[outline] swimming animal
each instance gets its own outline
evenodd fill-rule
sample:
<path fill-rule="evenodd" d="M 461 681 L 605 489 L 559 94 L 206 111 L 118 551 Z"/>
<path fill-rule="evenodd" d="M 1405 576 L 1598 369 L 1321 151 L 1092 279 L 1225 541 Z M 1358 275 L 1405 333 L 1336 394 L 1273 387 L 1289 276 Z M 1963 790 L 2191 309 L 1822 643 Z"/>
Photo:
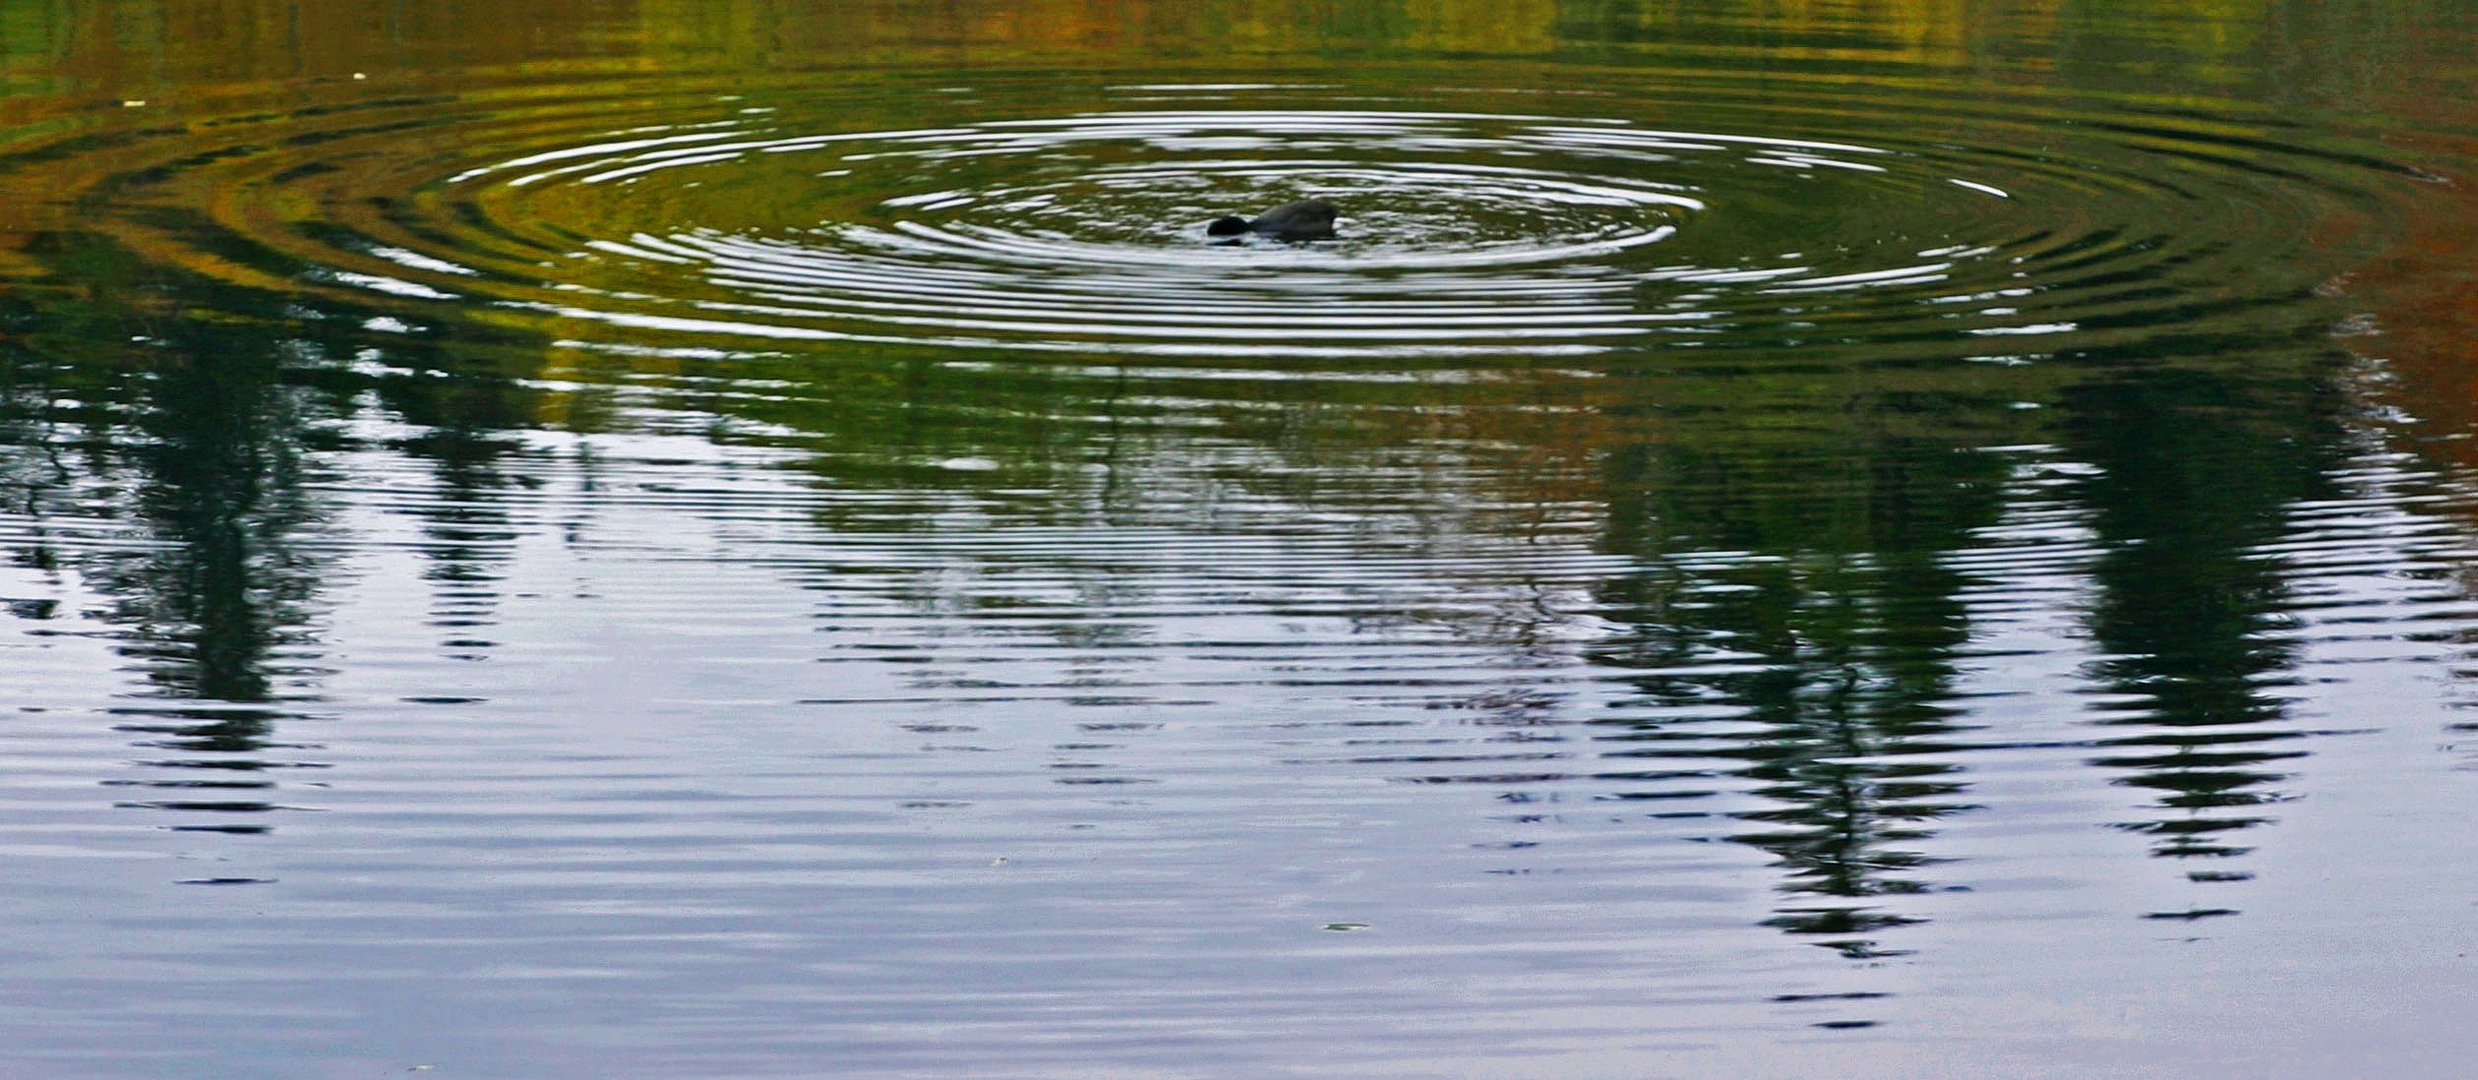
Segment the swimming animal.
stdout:
<path fill-rule="evenodd" d="M 1339 211 L 1333 204 L 1319 199 L 1308 199 L 1288 203 L 1269 209 L 1252 221 L 1234 217 L 1223 217 L 1207 225 L 1208 236 L 1225 237 L 1253 234 L 1283 241 L 1302 241 L 1333 238 L 1333 226 Z"/>

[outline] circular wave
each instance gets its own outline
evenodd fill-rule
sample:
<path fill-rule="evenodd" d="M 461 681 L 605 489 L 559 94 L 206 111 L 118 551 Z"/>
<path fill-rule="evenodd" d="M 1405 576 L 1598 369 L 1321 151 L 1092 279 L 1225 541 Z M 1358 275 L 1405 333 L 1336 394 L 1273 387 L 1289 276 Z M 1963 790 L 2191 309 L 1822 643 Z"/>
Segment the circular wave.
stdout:
<path fill-rule="evenodd" d="M 1000 107 L 965 92 L 865 110 L 818 90 L 724 93 L 682 85 L 653 96 L 586 96 L 521 107 L 455 98 L 402 99 L 193 122 L 86 151 L 103 170 L 85 198 L 191 269 L 265 288 L 336 290 L 370 302 L 473 305 L 583 344 L 749 348 L 753 343 L 848 342 L 985 350 L 1207 357 L 1415 358 L 1834 342 L 1906 349 L 1937 341 L 1966 359 L 2020 359 L 2025 339 L 2171 324 L 2296 294 L 2297 283 L 2266 278 L 2268 256 L 2365 202 L 2366 162 L 2229 132 L 2226 120 L 2119 124 L 2060 150 L 2033 142 L 2055 116 L 1988 103 L 1931 124 L 1891 113 L 1837 118 L 1816 106 L 1707 109 L 1708 126 L 1648 121 L 1680 111 L 1672 97 L 1574 96 L 1570 113 L 1395 108 L 1327 87 L 1128 87 L 1087 102 L 1017 87 Z M 1211 242 L 1205 221 L 1307 196 L 1344 209 L 1337 239 L 1306 244 Z M 164 229 L 148 205 L 211 218 L 208 228 Z M 951 123 L 866 123 L 878 111 Z"/>

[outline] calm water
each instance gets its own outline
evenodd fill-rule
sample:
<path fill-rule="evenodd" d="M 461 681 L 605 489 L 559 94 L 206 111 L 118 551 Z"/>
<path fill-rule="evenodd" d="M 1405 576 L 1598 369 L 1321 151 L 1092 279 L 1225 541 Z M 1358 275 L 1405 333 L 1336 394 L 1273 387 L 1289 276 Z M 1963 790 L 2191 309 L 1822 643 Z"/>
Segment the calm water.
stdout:
<path fill-rule="evenodd" d="M 0 7 L 0 1074 L 35 1077 L 886 1077 L 2456 1076 L 2478 1052 L 2478 216 L 2478 14 L 2465 4 L 1167 2 L 865 5 L 779 0 L 498 3 L 39 0 Z M 1332 243 L 1208 245 L 1205 220 L 1313 194 L 1345 208 Z"/>

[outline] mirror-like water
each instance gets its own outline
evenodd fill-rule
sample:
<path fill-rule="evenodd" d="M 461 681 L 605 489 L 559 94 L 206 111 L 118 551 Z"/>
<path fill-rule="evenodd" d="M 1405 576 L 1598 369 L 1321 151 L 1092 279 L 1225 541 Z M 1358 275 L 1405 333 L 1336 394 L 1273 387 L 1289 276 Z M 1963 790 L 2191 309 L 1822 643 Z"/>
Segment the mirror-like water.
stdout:
<path fill-rule="evenodd" d="M 842 5 L 726 0 L 512 5 L 149 1 L 0 10 L 0 850 L 9 858 L 0 1073 L 48 1076 L 1379 1076 L 2454 1075 L 2478 1049 L 2478 726 L 2469 717 L 2478 527 L 2469 344 L 2478 337 L 2478 19 L 2456 5 L 1233 3 Z M 1311 196 L 1343 207 L 1333 241 L 1209 243 L 1205 222 Z"/>

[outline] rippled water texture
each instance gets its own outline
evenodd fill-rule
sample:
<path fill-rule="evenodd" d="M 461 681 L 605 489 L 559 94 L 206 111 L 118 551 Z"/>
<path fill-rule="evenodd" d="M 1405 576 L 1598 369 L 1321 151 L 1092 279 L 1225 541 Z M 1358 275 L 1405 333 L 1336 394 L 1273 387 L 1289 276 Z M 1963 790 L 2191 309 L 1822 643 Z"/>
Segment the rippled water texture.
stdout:
<path fill-rule="evenodd" d="M 2478 247 L 2478 26 L 2459 6 L 1344 4 L 390 4 L 151 1 L 0 8 L 0 848 L 12 868 L 0 941 L 0 1074 L 36 1076 L 2459 1076 L 2478 1049 L 2478 732 L 2472 248 Z M 1332 240 L 1217 242 L 1205 223 L 1308 197 L 1342 207 Z"/>

